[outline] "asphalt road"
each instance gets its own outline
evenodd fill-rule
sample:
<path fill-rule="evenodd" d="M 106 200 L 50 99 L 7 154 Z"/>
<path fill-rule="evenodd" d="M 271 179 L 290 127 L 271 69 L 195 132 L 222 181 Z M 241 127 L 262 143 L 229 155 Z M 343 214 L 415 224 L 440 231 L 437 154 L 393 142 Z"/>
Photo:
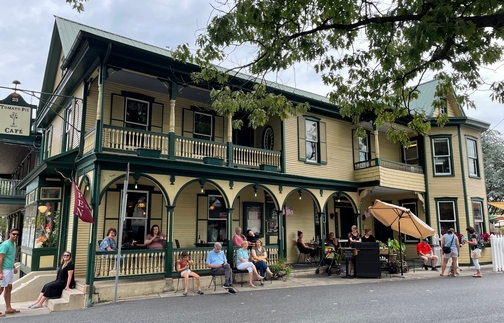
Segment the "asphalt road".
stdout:
<path fill-rule="evenodd" d="M 431 279 L 413 280 L 398 279 L 391 281 L 372 279 L 365 283 L 330 286 L 324 286 L 241 292 L 237 295 L 219 294 L 196 296 L 159 298 L 120 302 L 115 304 L 105 304 L 82 310 L 24 317 L 12 316 L 0 319 L 10 322 L 62 322 L 66 323 L 73 322 L 217 322 L 355 322 L 455 322 L 459 323 L 468 322 L 504 322 L 504 316 L 501 312 L 504 304 L 504 274 L 490 273 L 481 279 L 468 276 L 454 277 L 435 277 Z"/>

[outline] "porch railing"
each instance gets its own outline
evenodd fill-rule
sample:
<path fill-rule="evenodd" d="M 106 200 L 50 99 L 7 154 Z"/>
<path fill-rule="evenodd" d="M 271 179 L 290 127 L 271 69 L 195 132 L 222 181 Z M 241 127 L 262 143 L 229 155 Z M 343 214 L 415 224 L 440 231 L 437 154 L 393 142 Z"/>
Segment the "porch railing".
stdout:
<path fill-rule="evenodd" d="M 0 195 L 3 196 L 25 196 L 25 190 L 21 190 L 17 188 L 18 183 L 19 184 L 20 180 L 4 179 L 0 179 Z"/>
<path fill-rule="evenodd" d="M 165 250 L 125 250 L 121 256 L 119 271 L 119 276 L 122 277 L 148 275 L 158 274 L 161 275 L 165 273 Z M 116 271 L 117 267 L 116 263 L 117 255 L 110 252 L 96 252 L 95 259 L 95 270 L 94 274 L 95 280 L 111 278 L 116 276 Z"/>
<path fill-rule="evenodd" d="M 160 150 L 162 155 L 167 155 L 168 153 L 169 140 L 167 134 L 156 133 L 135 129 L 118 127 L 107 125 L 103 125 L 103 136 L 102 149 L 109 149 L 127 151 L 135 151 L 139 148 L 143 148 L 155 150 Z"/>
<path fill-rule="evenodd" d="M 255 148 L 240 146 L 233 146 L 233 164 L 238 165 L 242 165 L 252 167 L 258 167 L 263 164 L 276 166 L 280 168 L 281 166 L 281 153 L 276 151 L 269 151 Z"/>
<path fill-rule="evenodd" d="M 412 173 L 423 174 L 423 167 L 416 165 L 412 165 L 394 161 L 387 160 L 378 158 L 368 160 L 354 163 L 354 170 L 364 169 L 377 166 L 381 166 L 386 168 L 398 170 Z"/>
<path fill-rule="evenodd" d="M 84 141 L 83 154 L 85 154 L 93 150 L 95 145 L 95 138 L 96 134 L 95 127 L 94 127 L 84 134 Z"/>
<path fill-rule="evenodd" d="M 177 136 L 175 140 L 175 156 L 184 158 L 201 160 L 205 157 L 217 158 L 222 159 L 227 163 L 227 145 L 223 143 L 215 142 L 193 138 L 189 138 Z"/>

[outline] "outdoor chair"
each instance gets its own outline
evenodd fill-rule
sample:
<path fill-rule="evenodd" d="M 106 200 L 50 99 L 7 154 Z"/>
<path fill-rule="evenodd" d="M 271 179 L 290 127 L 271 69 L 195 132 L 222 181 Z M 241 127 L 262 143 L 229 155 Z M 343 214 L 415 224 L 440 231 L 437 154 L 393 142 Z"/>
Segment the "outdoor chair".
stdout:
<path fill-rule="evenodd" d="M 177 287 L 175 291 L 175 293 L 177 293 L 179 289 L 179 285 L 180 279 L 182 279 L 184 278 L 180 276 L 182 275 L 179 275 L 177 281 Z M 194 278 L 193 276 L 189 276 L 189 283 L 192 279 L 192 291 L 195 292 L 194 285 Z"/>

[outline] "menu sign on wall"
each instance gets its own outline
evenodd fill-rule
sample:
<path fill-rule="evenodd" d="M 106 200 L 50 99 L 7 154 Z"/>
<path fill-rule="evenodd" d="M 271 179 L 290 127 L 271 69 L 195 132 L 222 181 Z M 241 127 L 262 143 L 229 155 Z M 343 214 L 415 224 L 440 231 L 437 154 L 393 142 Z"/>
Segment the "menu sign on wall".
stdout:
<path fill-rule="evenodd" d="M 9 105 L 0 104 L 0 134 L 4 134 L 20 136 L 30 136 L 30 126 L 32 108 L 28 107 L 24 107 Z"/>

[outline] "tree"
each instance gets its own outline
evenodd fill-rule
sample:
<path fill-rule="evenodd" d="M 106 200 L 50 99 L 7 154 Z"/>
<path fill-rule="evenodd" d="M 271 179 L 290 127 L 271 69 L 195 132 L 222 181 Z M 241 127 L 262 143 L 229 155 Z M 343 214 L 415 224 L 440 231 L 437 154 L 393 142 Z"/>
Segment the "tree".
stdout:
<path fill-rule="evenodd" d="M 504 201 L 504 137 L 500 132 L 493 130 L 487 130 L 482 135 L 481 139 L 484 163 L 485 182 L 487 194 L 487 199 L 489 202 L 498 201 Z M 489 206 L 489 214 L 497 212 L 501 212 L 501 210 L 494 208 L 496 207 Z"/>
<path fill-rule="evenodd" d="M 177 59 L 193 62 L 201 66 L 203 71 L 194 75 L 194 80 L 214 80 L 224 85 L 214 88 L 212 95 L 215 110 L 222 115 L 232 114 L 240 108 L 251 112 L 250 125 L 264 125 L 267 115 L 278 114 L 284 117 L 306 109 L 306 104 L 294 107 L 281 100 L 282 96 L 268 93 L 259 85 L 250 94 L 225 86 L 234 72 L 243 71 L 257 77 L 262 84 L 267 73 L 277 73 L 301 63 L 312 64 L 324 83 L 333 88 L 328 97 L 340 109 L 340 113 L 358 124 L 363 121 L 371 121 L 378 125 L 409 115 L 414 116 L 407 125 L 417 134 L 425 134 L 430 128 L 429 117 L 410 109 L 409 103 L 418 96 L 417 86 L 423 81 L 434 79 L 439 80 L 433 105 L 436 109 L 446 107 L 444 97 L 457 91 L 456 103 L 475 107 L 467 93 L 478 89 L 484 82 L 480 75 L 479 68 L 499 62 L 503 56 L 503 46 L 498 42 L 504 39 L 504 3 L 497 0 L 406 0 L 385 2 L 377 0 L 216 0 L 215 14 L 205 31 L 197 37 L 197 49 L 193 54 L 187 44 L 179 46 L 173 55 Z M 222 64 L 231 52 L 247 45 L 247 51 L 254 50 L 252 58 L 223 72 L 216 65 Z M 491 83 L 492 99 L 504 103 L 504 81 Z M 391 126 L 388 135 L 389 139 L 407 144 L 407 133 Z M 254 103 L 250 100 L 257 97 L 260 101 L 269 95 L 270 106 L 264 108 L 263 102 Z M 447 120 L 446 114 L 440 114 L 437 121 L 442 126 Z"/>
<path fill-rule="evenodd" d="M 72 5 L 72 9 L 77 10 L 79 13 L 84 11 L 84 2 L 89 1 L 87 0 L 65 0 L 67 3 Z"/>

